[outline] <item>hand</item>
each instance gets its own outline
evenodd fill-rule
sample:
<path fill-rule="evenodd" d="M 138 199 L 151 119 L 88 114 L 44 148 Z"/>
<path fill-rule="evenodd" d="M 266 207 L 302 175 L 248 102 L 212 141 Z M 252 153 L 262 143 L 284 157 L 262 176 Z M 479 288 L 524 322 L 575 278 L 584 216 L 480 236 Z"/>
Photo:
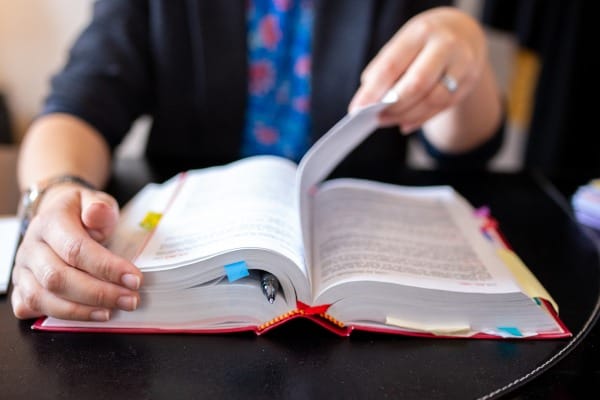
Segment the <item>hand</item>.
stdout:
<path fill-rule="evenodd" d="M 381 50 L 361 74 L 361 85 L 349 106 L 350 111 L 381 99 L 388 90 L 393 89 L 398 97 L 398 101 L 387 108 L 380 115 L 380 125 L 399 125 L 403 133 L 409 133 L 423 125 L 425 121 L 442 111 L 458 103 L 473 90 L 483 71 L 487 55 L 485 35 L 479 24 L 471 17 L 458 9 L 450 7 L 439 7 L 420 13 L 407 22 Z M 444 76 L 452 77 L 457 84 L 456 91 L 451 91 L 441 83 Z"/>
<path fill-rule="evenodd" d="M 11 297 L 13 310 L 16 317 L 22 319 L 34 318 L 44 315 L 65 319 L 104 321 L 110 319 L 111 309 L 133 310 L 139 305 L 139 294 L 137 290 L 141 284 L 142 274 L 132 263 L 113 254 L 100 243 L 108 238 L 118 221 L 118 206 L 114 198 L 103 192 L 90 190 L 74 184 L 62 184 L 51 188 L 45 194 L 17 252 L 12 276 L 13 288 Z"/>

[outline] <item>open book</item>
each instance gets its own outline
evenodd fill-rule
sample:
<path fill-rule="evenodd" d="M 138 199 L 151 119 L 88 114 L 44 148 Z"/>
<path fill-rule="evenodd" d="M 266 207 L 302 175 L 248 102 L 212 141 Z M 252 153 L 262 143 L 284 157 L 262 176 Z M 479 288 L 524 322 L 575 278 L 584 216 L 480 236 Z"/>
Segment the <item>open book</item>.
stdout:
<path fill-rule="evenodd" d="M 479 212 L 449 186 L 407 187 L 349 178 L 324 180 L 340 161 L 377 127 L 377 114 L 388 104 L 386 100 L 347 115 L 312 147 L 298 165 L 276 156 L 255 156 L 222 166 L 183 172 L 161 184 L 148 184 L 123 208 L 121 220 L 109 248 L 133 261 L 145 274 L 140 308 L 133 312 L 115 311 L 108 322 L 82 322 L 43 318 L 33 324 L 35 329 L 54 330 L 141 332 L 227 332 L 252 330 L 259 334 L 296 317 L 308 318 L 341 335 L 348 335 L 355 329 L 420 336 L 488 338 L 555 338 L 571 336 L 569 330 L 559 321 L 557 304 L 503 240 L 490 216 Z M 274 298 L 268 299 L 262 286 L 267 273 L 276 277 Z"/>

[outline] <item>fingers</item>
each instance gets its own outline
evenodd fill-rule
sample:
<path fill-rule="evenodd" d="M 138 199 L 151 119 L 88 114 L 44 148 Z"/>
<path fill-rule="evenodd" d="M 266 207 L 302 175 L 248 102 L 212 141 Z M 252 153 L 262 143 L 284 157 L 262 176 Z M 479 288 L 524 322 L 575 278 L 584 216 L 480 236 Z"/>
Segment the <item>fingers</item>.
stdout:
<path fill-rule="evenodd" d="M 113 231 L 118 221 L 118 215 L 119 211 L 117 202 L 114 198 L 102 192 L 84 190 L 81 195 L 81 204 L 82 209 L 81 216 L 81 220 L 91 236 L 97 241 L 102 242 L 106 240 Z"/>
<path fill-rule="evenodd" d="M 116 308 L 128 311 L 136 309 L 140 299 L 138 291 L 142 281 L 142 274 L 132 263 L 112 253 L 93 238 L 106 239 L 115 226 L 118 219 L 118 210 L 116 202 L 106 194 L 78 187 L 65 187 L 54 189 L 45 197 L 37 214 L 31 222 L 16 255 L 13 273 L 13 293 L 11 297 L 13 311 L 18 318 L 31 318 L 44 315 L 65 319 L 92 320 L 107 320 L 110 316 L 111 310 Z"/>
<path fill-rule="evenodd" d="M 82 226 L 72 221 L 64 221 L 61 230 L 45 227 L 41 233 L 41 241 L 47 243 L 66 264 L 86 272 L 99 279 L 122 285 L 136 291 L 141 283 L 141 275 L 135 266 L 128 261 L 113 254 L 108 250 L 89 236 Z"/>
<path fill-rule="evenodd" d="M 381 126 L 390 126 L 399 125 L 402 133 L 407 134 L 411 133 L 418 129 L 428 120 L 440 112 L 447 108 L 448 105 L 452 103 L 451 98 L 452 94 L 448 93 L 447 89 L 440 86 L 432 90 L 427 97 L 411 108 L 398 111 L 392 106 L 382 112 L 379 117 Z"/>
<path fill-rule="evenodd" d="M 390 90 L 394 91 L 398 100 L 380 114 L 380 125 L 399 125 L 403 132 L 410 132 L 424 124 L 428 119 L 460 102 L 475 86 L 476 79 L 483 67 L 483 57 L 484 49 L 481 43 L 479 31 L 474 31 L 472 21 L 460 13 L 446 9 L 427 12 L 412 19 L 385 45 L 364 71 L 361 77 L 361 85 L 350 104 L 350 110 L 379 100 Z M 456 90 L 451 91 L 440 82 L 445 75 L 451 75 L 457 84 Z"/>
<path fill-rule="evenodd" d="M 455 64 L 448 66 L 445 71 L 440 68 L 437 61 L 431 61 L 436 57 L 442 57 L 446 51 L 441 50 L 430 54 L 423 54 L 408 71 L 405 78 L 399 81 L 393 89 L 397 93 L 398 101 L 386 108 L 380 115 L 380 122 L 382 126 L 399 125 L 403 133 L 410 133 L 417 129 L 433 116 L 459 102 L 470 88 L 465 64 Z M 451 91 L 443 81 L 444 77 L 452 77 L 456 86 Z M 413 71 L 417 71 L 416 76 L 412 76 Z M 422 59 L 423 65 L 419 65 Z"/>
<path fill-rule="evenodd" d="M 398 97 L 398 101 L 386 108 L 380 115 L 380 122 L 382 126 L 399 125 L 403 133 L 410 133 L 417 129 L 434 116 L 460 102 L 472 89 L 475 83 L 476 77 L 473 73 L 469 72 L 469 65 L 462 60 L 451 64 L 444 69 L 429 66 L 437 64 L 426 60 L 422 68 L 416 63 L 410 69 L 406 77 L 397 83 L 394 88 Z M 443 79 L 451 79 L 455 87 L 448 87 L 448 83 Z M 418 76 L 413 77 L 408 75 L 419 68 Z M 440 50 L 437 55 L 445 53 Z"/>
<path fill-rule="evenodd" d="M 119 215 L 114 215 L 108 208 L 112 209 L 114 205 L 100 205 L 104 197 L 91 194 L 85 205 L 82 200 L 75 200 L 78 204 L 77 215 L 72 207 L 63 207 L 48 215 L 43 219 L 35 218 L 32 222 L 30 228 L 39 235 L 39 241 L 45 243 L 68 265 L 82 270 L 99 279 L 122 285 L 132 290 L 137 290 L 141 284 L 142 274 L 132 263 L 112 253 L 89 235 L 81 220 L 85 216 L 89 223 L 97 223 L 98 231 L 103 229 L 107 231 L 113 229 Z M 101 222 L 96 221 L 103 215 L 116 219 L 101 226 Z M 91 196 L 96 196 L 96 200 L 91 200 Z M 52 229 L 59 226 L 61 229 Z"/>
<path fill-rule="evenodd" d="M 380 114 L 380 121 L 382 125 L 388 125 L 399 124 L 404 132 L 409 132 L 423 122 L 425 118 L 429 117 L 451 104 L 451 93 L 438 91 L 439 80 L 443 73 L 444 66 L 448 64 L 448 60 L 451 56 L 451 49 L 444 43 L 434 41 L 423 48 L 402 77 L 393 87 L 398 100 Z"/>
<path fill-rule="evenodd" d="M 452 64 L 456 64 L 453 59 L 455 58 L 451 44 L 441 40 L 432 40 L 422 50 L 407 69 L 402 77 L 394 84 L 393 89 L 396 93 L 398 97 L 398 108 L 409 108 L 413 106 L 428 95 L 435 87 L 438 83 L 444 72 L 448 70 Z M 455 69 L 459 67 L 455 65 Z"/>
<path fill-rule="evenodd" d="M 22 319 L 36 318 L 40 316 L 47 315 L 62 319 L 105 321 L 110 318 L 110 309 L 88 306 L 63 299 L 39 286 L 28 270 L 24 269 L 19 270 L 18 284 L 14 286 L 11 298 L 14 313 L 17 318 Z"/>
<path fill-rule="evenodd" d="M 32 289 L 51 293 L 63 299 L 82 304 L 105 308 L 119 308 L 126 311 L 132 311 L 137 307 L 139 300 L 139 293 L 115 284 L 98 279 L 78 269 L 67 265 L 46 243 L 41 243 L 35 247 L 27 246 L 23 250 L 28 253 L 26 261 L 37 268 L 29 268 L 23 262 L 20 255 L 15 262 L 23 267 L 16 270 L 15 280 L 19 282 L 32 276 L 37 284 Z"/>
<path fill-rule="evenodd" d="M 400 30 L 380 51 L 370 63 L 366 67 L 361 76 L 361 85 L 350 104 L 349 110 L 352 111 L 359 107 L 367 105 L 381 99 L 384 95 L 404 73 L 417 55 L 424 45 L 424 38 L 420 37 L 416 34 L 412 37 L 404 40 L 404 36 L 412 36 L 410 30 L 406 33 L 407 28 Z"/>

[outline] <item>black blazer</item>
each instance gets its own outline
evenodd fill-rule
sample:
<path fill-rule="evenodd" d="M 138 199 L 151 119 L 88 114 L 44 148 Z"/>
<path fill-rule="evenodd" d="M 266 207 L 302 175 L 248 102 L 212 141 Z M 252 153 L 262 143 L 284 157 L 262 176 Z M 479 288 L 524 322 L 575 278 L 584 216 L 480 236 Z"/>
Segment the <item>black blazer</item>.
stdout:
<path fill-rule="evenodd" d="M 51 90 L 42 113 L 59 112 L 72 113 L 86 120 L 101 132 L 113 148 L 119 143 L 137 117 L 148 113 L 154 118 L 145 154 L 151 159 L 175 161 L 183 167 L 199 167 L 228 162 L 239 158 L 246 105 L 247 81 L 246 20 L 243 0 L 102 0 L 95 2 L 93 19 L 72 47 L 66 66 L 53 77 Z M 410 16 L 430 7 L 451 3 L 447 1 L 349 0 L 317 0 L 316 4 L 313 43 L 311 112 L 313 123 L 311 135 L 313 141 L 324 133 L 345 114 L 350 100 L 358 87 L 361 71 L 377 52 Z M 373 134 L 350 158 L 349 163 L 373 162 L 384 163 L 389 167 L 404 163 L 405 139 L 394 129 Z"/>

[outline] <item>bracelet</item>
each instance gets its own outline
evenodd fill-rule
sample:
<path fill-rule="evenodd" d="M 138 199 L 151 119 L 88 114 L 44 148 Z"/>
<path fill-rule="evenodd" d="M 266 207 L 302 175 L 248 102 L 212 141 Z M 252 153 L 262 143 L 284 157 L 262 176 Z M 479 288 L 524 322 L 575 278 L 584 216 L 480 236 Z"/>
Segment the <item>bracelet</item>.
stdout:
<path fill-rule="evenodd" d="M 68 174 L 61 175 L 49 178 L 36 183 L 29 187 L 22 195 L 20 206 L 19 215 L 21 218 L 21 225 L 20 232 L 22 236 L 25 233 L 31 220 L 35 214 L 38 206 L 43 196 L 47 190 L 56 185 L 67 183 L 73 183 L 92 190 L 97 190 L 94 185 L 79 176 Z"/>

